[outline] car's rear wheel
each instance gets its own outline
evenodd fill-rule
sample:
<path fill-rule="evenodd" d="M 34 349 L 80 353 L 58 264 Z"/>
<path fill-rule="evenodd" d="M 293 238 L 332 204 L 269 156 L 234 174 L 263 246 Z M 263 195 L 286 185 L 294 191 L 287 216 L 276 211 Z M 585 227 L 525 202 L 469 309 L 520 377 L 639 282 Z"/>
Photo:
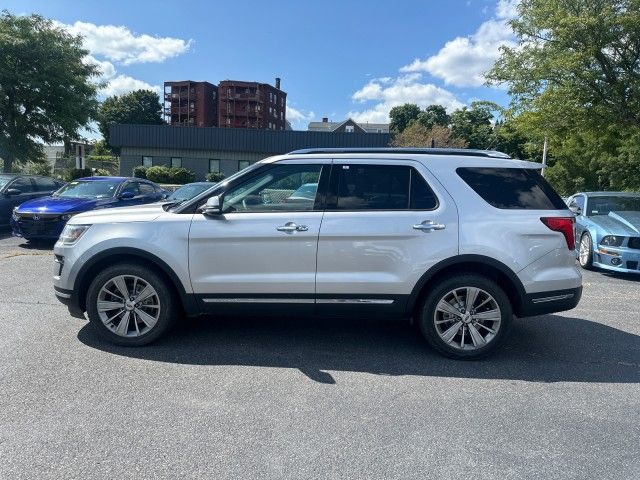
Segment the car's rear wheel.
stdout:
<path fill-rule="evenodd" d="M 91 324 L 100 336 L 115 344 L 129 346 L 138 346 L 150 343 L 157 339 L 171 327 L 177 315 L 174 292 L 165 279 L 154 270 L 143 265 L 122 263 L 107 268 L 95 277 L 89 288 L 87 295 L 87 311 Z"/>
<path fill-rule="evenodd" d="M 420 314 L 419 321 L 420 329 L 430 345 L 443 355 L 458 359 L 473 359 L 485 356 L 493 352 L 504 340 L 513 316 L 511 304 L 505 292 L 494 282 L 483 276 L 474 274 L 463 274 L 450 277 L 439 283 L 425 298 Z"/>
<path fill-rule="evenodd" d="M 591 236 L 587 231 L 581 237 L 578 255 L 578 260 L 581 267 L 585 269 L 589 270 L 593 269 L 593 242 Z"/>

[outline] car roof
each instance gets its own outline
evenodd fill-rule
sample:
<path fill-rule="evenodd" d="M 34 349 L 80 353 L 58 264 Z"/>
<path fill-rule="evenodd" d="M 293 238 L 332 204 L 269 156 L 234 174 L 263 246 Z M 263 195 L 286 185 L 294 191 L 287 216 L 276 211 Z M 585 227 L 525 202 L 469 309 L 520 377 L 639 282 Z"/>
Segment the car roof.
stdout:
<path fill-rule="evenodd" d="M 75 180 L 90 181 L 117 181 L 136 180 L 148 182 L 148 180 L 138 178 L 134 177 L 126 177 L 106 176 L 95 176 L 91 177 L 82 177 Z"/>
<path fill-rule="evenodd" d="M 640 196 L 640 192 L 631 192 L 609 191 L 593 191 L 589 192 L 578 192 L 572 196 L 579 195 L 584 195 L 589 197 L 610 196 L 624 196 L 633 197 Z"/>
<path fill-rule="evenodd" d="M 496 158 L 511 158 L 509 155 L 502 152 L 491 150 L 452 148 L 425 148 L 403 147 L 384 147 L 380 148 L 311 148 L 292 151 L 287 155 L 314 154 L 320 153 L 323 154 L 357 153 L 376 154 L 386 154 L 393 153 L 408 154 L 431 155 L 474 156 Z"/>

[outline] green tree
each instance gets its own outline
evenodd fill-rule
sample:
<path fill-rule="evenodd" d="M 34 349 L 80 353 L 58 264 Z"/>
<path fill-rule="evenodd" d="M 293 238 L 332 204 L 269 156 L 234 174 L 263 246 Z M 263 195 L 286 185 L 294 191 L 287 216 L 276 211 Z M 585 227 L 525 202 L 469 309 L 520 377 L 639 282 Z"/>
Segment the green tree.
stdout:
<path fill-rule="evenodd" d="M 451 115 L 451 128 L 453 136 L 465 140 L 469 148 L 478 149 L 491 149 L 495 143 L 493 135 L 493 128 L 492 121 L 494 117 L 492 111 L 498 109 L 498 106 L 489 102 L 472 102 L 470 108 L 464 107 L 455 111 Z"/>
<path fill-rule="evenodd" d="M 543 138 L 548 136 L 550 153 L 548 178 L 563 194 L 582 189 L 640 189 L 640 153 L 638 143 L 640 136 L 640 0 L 521 0 L 517 17 L 511 24 L 519 42 L 514 48 L 504 47 L 500 58 L 488 75 L 490 83 L 507 85 L 512 99 L 511 107 L 518 130 L 534 143 L 541 145 Z"/>
<path fill-rule="evenodd" d="M 417 119 L 422 125 L 428 129 L 430 129 L 437 125 L 445 127 L 449 125 L 450 121 L 450 117 L 443 106 L 434 104 L 435 105 L 430 105 L 425 108 L 424 111 L 419 114 Z"/>
<path fill-rule="evenodd" d="M 98 117 L 98 123 L 100 131 L 108 146 L 109 140 L 109 126 L 114 123 L 121 124 L 150 124 L 157 125 L 163 123 L 161 112 L 161 106 L 159 97 L 157 93 L 149 90 L 138 90 L 119 96 L 112 96 L 107 98 L 100 106 Z"/>
<path fill-rule="evenodd" d="M 389 114 L 390 120 L 390 130 L 394 133 L 402 133 L 412 122 L 416 121 L 421 113 L 421 111 L 418 105 L 408 103 L 403 105 L 394 107 L 391 109 Z"/>
<path fill-rule="evenodd" d="M 43 143 L 52 143 L 76 137 L 78 129 L 87 125 L 95 115 L 97 107 L 96 93 L 99 86 L 93 80 L 101 73 L 96 65 L 86 63 L 82 60 L 88 53 L 82 46 L 82 37 L 72 35 L 39 15 L 15 16 L 4 10 L 0 16 L 0 149 L 4 162 L 4 172 L 11 172 L 14 162 L 43 161 Z"/>

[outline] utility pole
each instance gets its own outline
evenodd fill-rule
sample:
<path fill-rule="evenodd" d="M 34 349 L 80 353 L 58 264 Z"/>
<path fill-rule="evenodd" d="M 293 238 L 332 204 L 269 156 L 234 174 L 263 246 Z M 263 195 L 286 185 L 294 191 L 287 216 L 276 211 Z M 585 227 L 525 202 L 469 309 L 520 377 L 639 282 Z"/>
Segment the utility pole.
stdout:
<path fill-rule="evenodd" d="M 545 136 L 544 141 L 543 147 L 542 166 L 542 176 L 544 176 L 546 167 L 547 165 L 546 161 L 547 157 L 547 153 L 548 141 L 547 136 Z"/>

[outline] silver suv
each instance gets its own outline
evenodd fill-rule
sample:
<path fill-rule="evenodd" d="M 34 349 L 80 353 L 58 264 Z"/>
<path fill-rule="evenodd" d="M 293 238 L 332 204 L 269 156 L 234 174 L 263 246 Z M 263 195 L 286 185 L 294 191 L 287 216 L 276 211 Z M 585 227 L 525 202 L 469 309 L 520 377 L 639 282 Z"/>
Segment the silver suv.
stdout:
<path fill-rule="evenodd" d="M 297 151 L 258 162 L 194 198 L 183 202 L 102 210 L 76 215 L 70 220 L 55 247 L 54 292 L 75 317 L 87 315 L 98 334 L 115 344 L 135 346 L 150 343 L 165 333 L 181 316 L 246 314 L 380 316 L 413 319 L 433 349 L 454 358 L 476 358 L 492 351 L 503 341 L 514 316 L 531 316 L 575 308 L 581 296 L 581 276 L 574 257 L 574 218 L 562 200 L 539 173 L 540 164 L 514 160 L 498 152 L 463 150 L 413 149 L 318 149 Z"/>

